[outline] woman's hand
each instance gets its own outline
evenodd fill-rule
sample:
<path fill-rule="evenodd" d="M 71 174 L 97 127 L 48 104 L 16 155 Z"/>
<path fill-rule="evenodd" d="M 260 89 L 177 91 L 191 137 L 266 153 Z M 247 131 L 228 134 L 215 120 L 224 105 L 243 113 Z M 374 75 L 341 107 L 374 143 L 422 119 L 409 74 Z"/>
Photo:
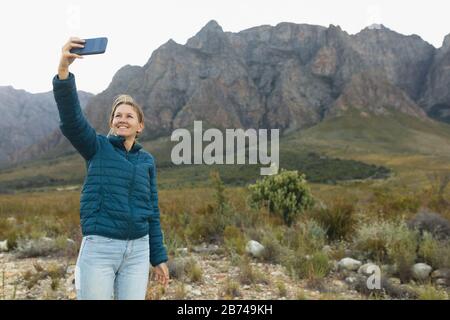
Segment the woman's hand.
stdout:
<path fill-rule="evenodd" d="M 168 284 L 169 280 L 169 271 L 167 266 L 166 263 L 162 263 L 154 267 L 154 279 L 157 281 L 161 284 L 165 286 Z"/>
<path fill-rule="evenodd" d="M 71 37 L 66 44 L 62 47 L 62 51 L 60 61 L 58 68 L 58 76 L 61 81 L 67 78 L 69 74 L 69 65 L 77 58 L 83 58 L 83 56 L 69 52 L 73 48 L 83 48 L 85 40 L 75 37 Z"/>

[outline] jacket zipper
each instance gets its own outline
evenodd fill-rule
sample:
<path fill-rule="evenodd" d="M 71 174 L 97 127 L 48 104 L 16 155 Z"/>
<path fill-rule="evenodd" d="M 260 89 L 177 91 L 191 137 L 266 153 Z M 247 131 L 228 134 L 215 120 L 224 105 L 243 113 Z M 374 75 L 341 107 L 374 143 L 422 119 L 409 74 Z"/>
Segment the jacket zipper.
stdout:
<path fill-rule="evenodd" d="M 132 220 L 132 212 L 133 210 L 131 204 L 131 196 L 134 185 L 134 184 L 136 169 L 135 165 L 133 163 L 133 168 L 132 177 L 130 183 L 130 185 L 128 195 L 128 201 L 130 212 L 128 223 L 127 238 L 130 239 L 130 232 Z M 128 161 L 128 152 L 126 152 L 126 157 Z"/>

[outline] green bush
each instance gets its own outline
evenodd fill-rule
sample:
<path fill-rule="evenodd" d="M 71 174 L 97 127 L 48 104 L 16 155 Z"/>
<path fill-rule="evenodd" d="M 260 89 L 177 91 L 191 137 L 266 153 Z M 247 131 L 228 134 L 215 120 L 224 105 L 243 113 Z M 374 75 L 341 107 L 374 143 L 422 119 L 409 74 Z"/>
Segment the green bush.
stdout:
<path fill-rule="evenodd" d="M 229 252 L 234 252 L 240 255 L 244 253 L 245 251 L 245 244 L 246 246 L 245 238 L 243 234 L 240 229 L 234 226 L 227 226 L 224 231 L 223 235 L 225 247 Z"/>
<path fill-rule="evenodd" d="M 287 262 L 286 268 L 290 271 L 292 276 L 302 279 L 306 278 L 310 280 L 314 280 L 321 279 L 327 276 L 331 270 L 331 268 L 328 256 L 324 252 L 318 251 L 310 255 L 303 255 L 297 253 L 290 258 Z"/>
<path fill-rule="evenodd" d="M 391 219 L 391 218 L 395 219 L 399 213 L 404 213 L 408 214 L 415 213 L 420 208 L 421 202 L 420 197 L 416 194 L 399 194 L 393 190 L 382 188 L 384 189 L 378 189 L 374 191 L 374 197 L 373 210 L 377 212 L 381 218 Z"/>
<path fill-rule="evenodd" d="M 450 243 L 447 241 L 442 241 L 435 239 L 431 233 L 424 232 L 421 239 L 419 246 L 418 255 L 422 259 L 436 269 L 441 268 L 450 268 Z"/>
<path fill-rule="evenodd" d="M 390 261 L 391 262 L 397 265 L 397 269 L 399 274 L 399 277 L 403 282 L 408 281 L 411 277 L 411 267 L 414 263 L 417 257 L 416 251 L 418 246 L 418 232 L 411 230 L 407 227 L 406 223 L 402 221 L 398 223 L 388 225 L 388 229 L 386 230 L 387 244 L 387 251 Z"/>
<path fill-rule="evenodd" d="M 283 239 L 283 245 L 294 250 L 303 254 L 310 254 L 314 252 L 318 251 L 322 249 L 326 242 L 326 232 L 316 221 L 312 220 L 304 220 L 291 227 L 286 230 L 285 235 Z"/>
<path fill-rule="evenodd" d="M 240 262 L 239 281 L 240 283 L 244 285 L 248 285 L 260 283 L 264 284 L 268 284 L 268 280 L 264 274 L 259 271 L 254 269 L 247 258 L 245 258 Z"/>
<path fill-rule="evenodd" d="M 450 299 L 448 294 L 445 290 L 439 289 L 436 288 L 431 285 L 427 285 L 417 290 L 418 292 L 418 299 L 421 300 L 446 300 Z"/>
<path fill-rule="evenodd" d="M 187 275 L 191 282 L 201 282 L 203 277 L 203 272 L 199 264 L 192 258 L 190 258 L 190 259 L 186 261 L 185 267 L 185 271 Z"/>
<path fill-rule="evenodd" d="M 421 239 L 419 246 L 418 254 L 424 261 L 432 266 L 436 266 L 437 265 L 437 261 L 435 261 L 439 259 L 437 256 L 439 248 L 439 244 L 437 240 L 433 238 L 433 237 L 430 233 L 426 232 L 424 232 Z"/>
<path fill-rule="evenodd" d="M 259 180 L 254 184 L 249 186 L 250 196 L 250 203 L 255 207 L 263 206 L 267 207 L 270 213 L 281 216 L 287 225 L 291 225 L 300 213 L 312 206 L 314 202 L 304 174 L 301 174 L 297 171 L 287 171 L 282 169 L 279 174 L 268 176 L 261 180 Z"/>
<path fill-rule="evenodd" d="M 417 257 L 416 251 L 418 246 L 418 232 L 414 230 L 410 230 L 404 221 L 375 221 L 371 223 L 363 225 L 357 232 L 354 242 L 355 247 L 361 254 L 367 258 L 373 259 L 380 263 L 391 263 L 396 265 L 400 279 L 404 282 L 410 279 L 411 275 L 411 267 L 414 263 Z"/>
<path fill-rule="evenodd" d="M 263 236 L 261 243 L 264 247 L 265 248 L 262 257 L 263 261 L 276 264 L 279 263 L 282 259 L 283 254 L 286 250 L 280 243 L 279 241 L 272 233 L 266 232 Z"/>
<path fill-rule="evenodd" d="M 233 278 L 228 277 L 223 287 L 221 295 L 226 299 L 234 299 L 234 298 L 242 296 L 239 283 L 232 279 Z"/>
<path fill-rule="evenodd" d="M 352 237 L 356 227 L 357 221 L 355 217 L 355 209 L 353 204 L 349 203 L 339 200 L 330 207 L 318 209 L 319 210 L 315 211 L 313 217 L 326 231 L 328 239 L 333 241 L 338 240 L 347 240 Z"/>

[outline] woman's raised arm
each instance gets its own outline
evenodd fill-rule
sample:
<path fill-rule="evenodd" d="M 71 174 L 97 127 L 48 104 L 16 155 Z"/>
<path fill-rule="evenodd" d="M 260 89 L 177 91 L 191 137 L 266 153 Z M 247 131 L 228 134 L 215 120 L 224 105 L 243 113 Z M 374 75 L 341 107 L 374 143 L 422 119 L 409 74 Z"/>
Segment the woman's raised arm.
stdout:
<path fill-rule="evenodd" d="M 69 72 L 69 67 L 75 59 L 83 57 L 69 52 L 73 48 L 82 48 L 84 40 L 72 36 L 63 47 L 58 69 L 58 73 L 53 79 L 53 92 L 58 109 L 60 118 L 60 128 L 62 132 L 68 139 L 78 152 L 88 161 L 97 151 L 97 136 L 95 131 L 84 116 L 80 106 L 75 81 L 75 76 Z"/>

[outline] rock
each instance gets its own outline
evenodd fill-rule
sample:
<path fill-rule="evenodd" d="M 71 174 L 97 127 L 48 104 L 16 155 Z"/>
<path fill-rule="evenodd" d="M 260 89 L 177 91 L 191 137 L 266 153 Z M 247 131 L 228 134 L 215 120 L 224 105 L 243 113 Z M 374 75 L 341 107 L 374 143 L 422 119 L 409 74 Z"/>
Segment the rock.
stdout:
<path fill-rule="evenodd" d="M 352 255 L 353 254 L 352 250 L 348 249 L 345 249 L 344 251 L 344 255 L 348 257 Z"/>
<path fill-rule="evenodd" d="M 68 276 L 66 280 L 66 286 L 68 291 L 72 291 L 76 289 L 75 286 L 75 274 L 72 274 Z"/>
<path fill-rule="evenodd" d="M 219 251 L 219 246 L 217 245 L 208 245 L 204 243 L 203 244 L 198 246 L 194 246 L 192 249 L 193 252 L 200 253 L 205 253 L 210 254 Z"/>
<path fill-rule="evenodd" d="M 191 293 L 196 296 L 201 296 L 202 294 L 200 290 L 198 289 L 195 289 L 191 290 Z"/>
<path fill-rule="evenodd" d="M 438 286 L 442 287 L 446 287 L 449 286 L 450 282 L 446 279 L 442 278 L 439 278 L 435 280 L 435 284 Z"/>
<path fill-rule="evenodd" d="M 379 266 L 373 263 L 367 263 L 358 268 L 358 273 L 363 275 L 368 276 L 372 275 Z"/>
<path fill-rule="evenodd" d="M 332 285 L 337 289 L 341 291 L 346 289 L 347 287 L 346 283 L 344 281 L 338 280 L 337 279 L 332 281 Z"/>
<path fill-rule="evenodd" d="M 331 265 L 332 271 L 338 271 L 339 267 L 338 261 L 334 260 L 331 262 Z"/>
<path fill-rule="evenodd" d="M 394 285 L 399 285 L 401 284 L 401 280 L 399 278 L 391 277 L 393 278 L 389 278 L 390 283 L 392 283 Z"/>
<path fill-rule="evenodd" d="M 435 279 L 439 278 L 450 279 L 450 269 L 446 268 L 442 268 L 444 269 L 438 269 L 432 272 L 431 275 L 432 278 Z"/>
<path fill-rule="evenodd" d="M 338 264 L 339 270 L 343 270 L 356 271 L 361 266 L 361 262 L 357 260 L 350 258 L 347 257 L 340 260 Z"/>
<path fill-rule="evenodd" d="M 173 259 L 169 259 L 167 263 L 167 265 L 169 272 L 170 277 L 176 279 L 181 279 L 184 277 L 185 273 L 185 268 L 186 262 L 185 258 L 175 258 Z"/>
<path fill-rule="evenodd" d="M 394 263 L 394 265 L 389 265 L 385 264 L 387 265 L 382 265 L 381 268 L 382 274 L 393 275 L 397 273 L 397 267 Z"/>
<path fill-rule="evenodd" d="M 5 241 L 0 241 L 0 252 L 4 252 L 8 251 L 8 240 L 3 240 Z"/>
<path fill-rule="evenodd" d="M 69 275 L 74 273 L 76 267 L 75 265 L 71 265 L 67 267 L 66 271 L 67 275 L 68 273 Z"/>
<path fill-rule="evenodd" d="M 352 276 L 345 278 L 345 282 L 351 285 L 355 283 L 356 283 L 357 279 L 356 277 L 350 277 Z"/>
<path fill-rule="evenodd" d="M 432 267 L 424 263 L 417 263 L 411 268 L 413 278 L 420 281 L 425 280 L 428 278 L 432 270 Z"/>
<path fill-rule="evenodd" d="M 332 251 L 332 250 L 331 246 L 327 245 L 326 245 L 324 246 L 323 246 L 322 250 L 325 254 L 329 255 Z"/>
<path fill-rule="evenodd" d="M 177 248 L 176 251 L 176 253 L 182 256 L 186 256 L 188 253 L 188 248 Z"/>
<path fill-rule="evenodd" d="M 246 252 L 250 254 L 255 257 L 261 257 L 264 251 L 265 247 L 258 242 L 253 240 L 251 240 L 247 243 L 246 248 Z"/>
<path fill-rule="evenodd" d="M 70 292 L 69 294 L 68 292 L 67 298 L 71 300 L 75 300 L 77 296 L 76 297 L 76 292 Z"/>
<path fill-rule="evenodd" d="M 67 238 L 66 240 L 68 245 L 75 245 L 76 243 L 73 239 Z"/>

